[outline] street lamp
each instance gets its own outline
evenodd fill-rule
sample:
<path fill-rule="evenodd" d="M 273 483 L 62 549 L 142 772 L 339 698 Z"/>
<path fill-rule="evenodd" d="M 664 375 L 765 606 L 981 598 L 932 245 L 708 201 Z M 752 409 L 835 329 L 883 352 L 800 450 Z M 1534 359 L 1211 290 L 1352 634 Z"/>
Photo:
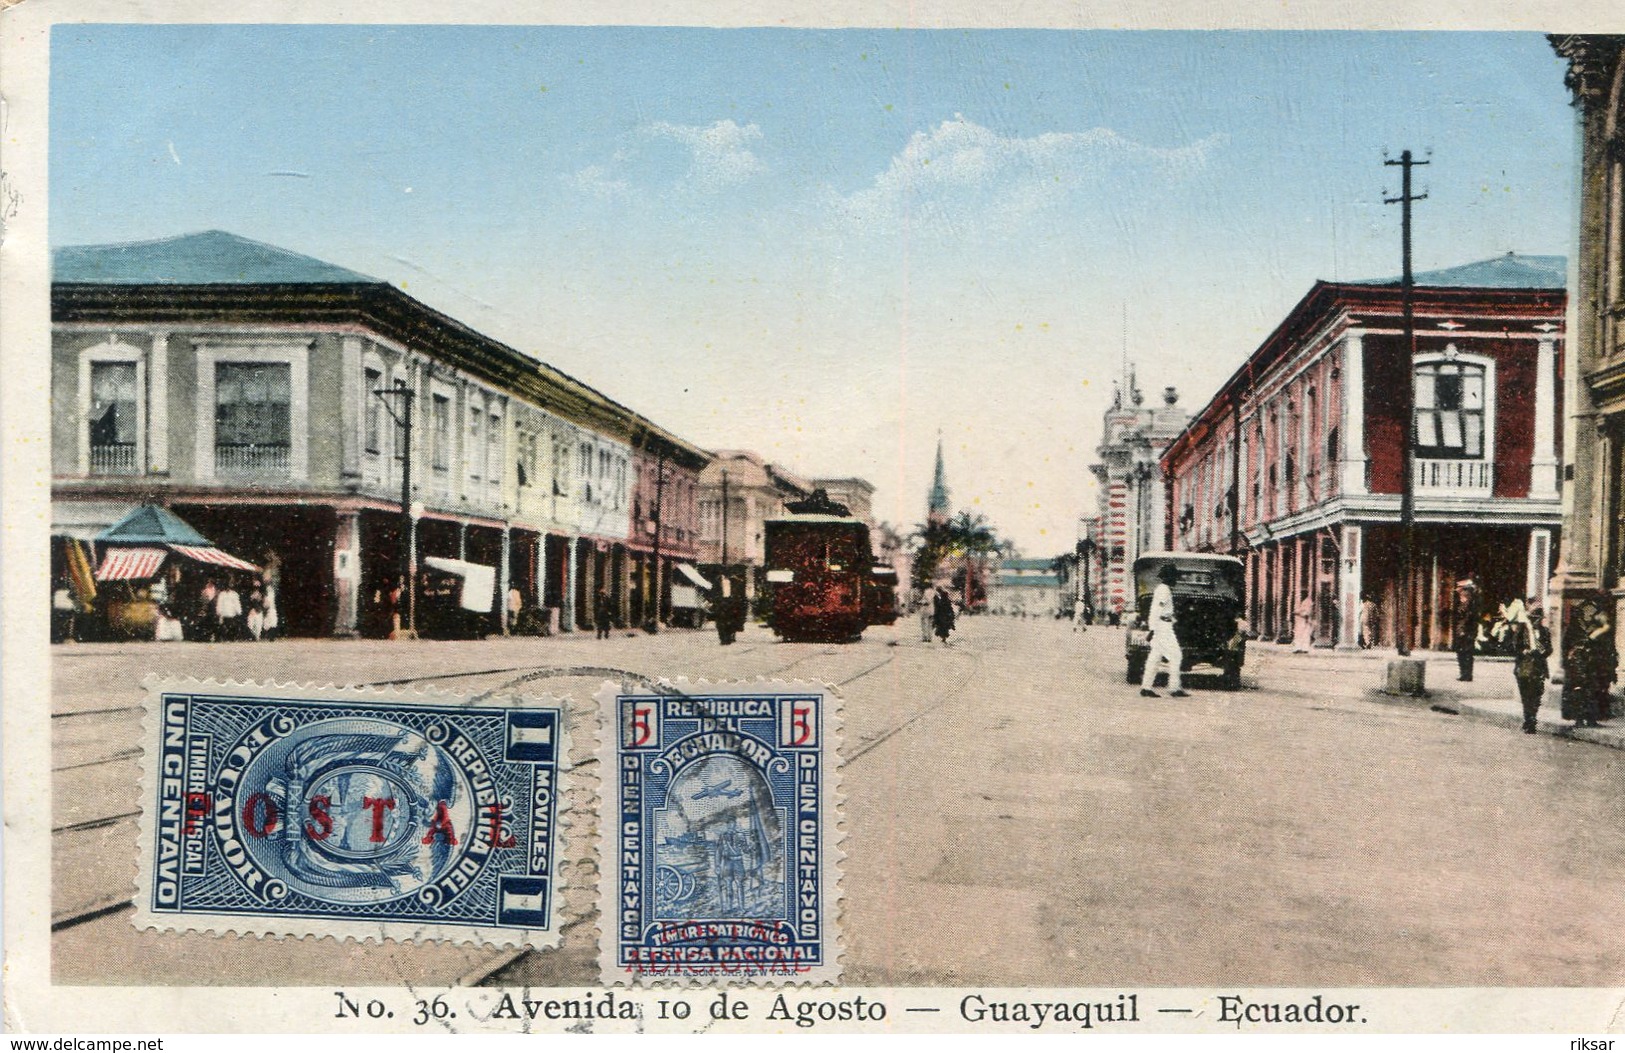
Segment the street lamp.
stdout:
<path fill-rule="evenodd" d="M 415 589 L 413 584 L 414 540 L 411 494 L 411 442 L 413 426 L 412 408 L 415 394 L 404 379 L 398 377 L 392 387 L 377 389 L 372 392 L 400 428 L 401 439 L 398 457 L 402 466 L 402 486 L 400 502 L 400 595 L 404 603 L 396 612 L 401 615 L 398 639 L 415 638 Z M 390 400 L 396 398 L 401 399 L 399 412 Z"/>
<path fill-rule="evenodd" d="M 662 453 L 657 460 L 656 490 L 653 514 L 654 538 L 652 552 L 653 595 L 644 626 L 645 631 L 651 634 L 658 633 L 662 599 L 660 553 L 663 488 L 666 482 L 664 472 L 664 456 Z"/>

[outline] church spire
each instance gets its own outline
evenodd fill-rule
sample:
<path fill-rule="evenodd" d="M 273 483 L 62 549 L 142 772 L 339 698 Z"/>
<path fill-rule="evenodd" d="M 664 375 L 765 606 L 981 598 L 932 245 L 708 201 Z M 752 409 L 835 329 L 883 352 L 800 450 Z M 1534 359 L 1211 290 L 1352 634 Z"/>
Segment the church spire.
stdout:
<path fill-rule="evenodd" d="M 942 438 L 939 430 L 935 464 L 934 479 L 928 501 L 928 522 L 946 522 L 950 515 L 950 496 L 947 484 L 943 454 Z"/>

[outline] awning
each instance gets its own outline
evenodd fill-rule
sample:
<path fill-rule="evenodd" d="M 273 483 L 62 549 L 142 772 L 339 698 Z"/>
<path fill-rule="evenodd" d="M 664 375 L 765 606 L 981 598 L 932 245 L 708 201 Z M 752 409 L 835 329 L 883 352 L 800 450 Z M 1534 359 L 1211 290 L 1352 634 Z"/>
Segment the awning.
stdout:
<path fill-rule="evenodd" d="M 258 573 L 261 568 L 229 554 L 217 548 L 209 547 L 173 544 L 169 547 L 177 553 L 192 560 L 236 570 L 240 570 Z"/>
<path fill-rule="evenodd" d="M 455 575 L 464 579 L 460 593 L 459 604 L 463 609 L 482 613 L 491 611 L 494 597 L 495 581 L 495 568 L 462 560 L 442 557 L 424 557 L 425 565 L 440 572 Z"/>
<path fill-rule="evenodd" d="M 95 575 L 98 581 L 124 580 L 143 580 L 153 577 L 169 554 L 166 550 L 154 548 L 115 548 L 108 551 Z"/>
<path fill-rule="evenodd" d="M 677 563 L 674 568 L 684 577 L 697 586 L 708 590 L 713 588 L 712 584 L 700 574 L 694 566 L 686 563 Z"/>

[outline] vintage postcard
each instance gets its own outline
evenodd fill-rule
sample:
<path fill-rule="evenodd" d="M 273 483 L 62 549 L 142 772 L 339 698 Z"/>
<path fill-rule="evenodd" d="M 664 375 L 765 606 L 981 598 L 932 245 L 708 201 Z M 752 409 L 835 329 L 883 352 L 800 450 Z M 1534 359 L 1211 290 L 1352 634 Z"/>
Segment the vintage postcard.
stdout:
<path fill-rule="evenodd" d="M 1465 15 L 1417 3 L 1251 5 L 602 3 L 22 0 L 0 15 L 0 228 L 6 1027 L 19 1032 L 847 1032 L 1340 1034 L 1530 1032 L 1581 1037 L 1625 1029 L 1625 824 L 1625 606 L 1625 16 L 1603 5 L 1489 3 Z"/>

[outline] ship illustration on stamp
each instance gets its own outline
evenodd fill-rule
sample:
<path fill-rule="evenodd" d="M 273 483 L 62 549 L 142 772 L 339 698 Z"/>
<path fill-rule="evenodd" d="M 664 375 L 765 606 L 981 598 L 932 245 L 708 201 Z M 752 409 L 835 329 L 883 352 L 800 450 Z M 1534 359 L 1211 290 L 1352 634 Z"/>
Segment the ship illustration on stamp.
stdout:
<path fill-rule="evenodd" d="M 552 700 L 473 701 L 440 694 L 391 695 L 369 691 L 273 686 L 149 682 L 137 927 L 406 940 L 451 940 L 507 946 L 545 947 L 557 943 L 560 773 L 569 760 L 562 704 Z"/>
<path fill-rule="evenodd" d="M 802 683 L 698 684 L 661 682 L 657 691 L 628 692 L 608 684 L 599 695 L 604 779 L 600 803 L 603 920 L 602 971 L 605 983 L 641 981 L 834 982 L 839 974 L 838 904 L 839 900 L 837 696 L 823 685 Z"/>

